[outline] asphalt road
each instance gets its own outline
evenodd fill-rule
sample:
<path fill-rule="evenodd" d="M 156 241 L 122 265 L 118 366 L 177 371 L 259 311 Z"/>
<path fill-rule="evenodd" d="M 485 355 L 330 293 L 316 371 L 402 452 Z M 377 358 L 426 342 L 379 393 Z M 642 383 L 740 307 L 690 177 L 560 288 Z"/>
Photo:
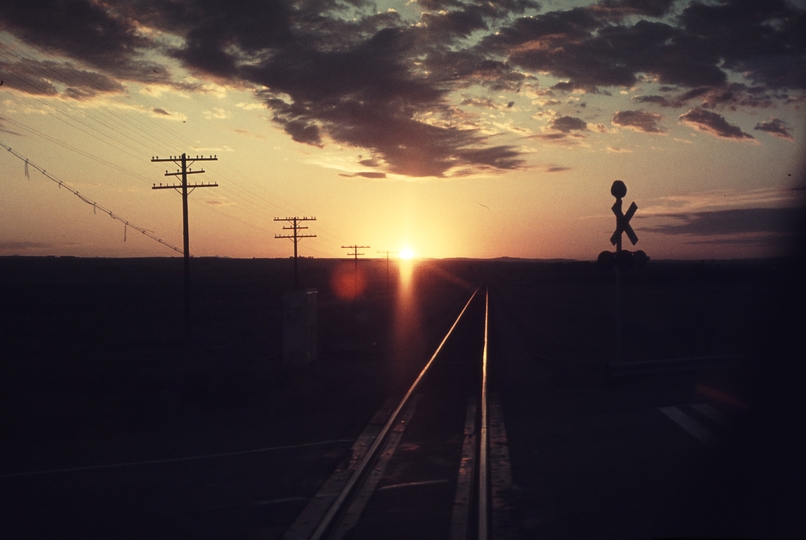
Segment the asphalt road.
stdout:
<path fill-rule="evenodd" d="M 803 537 L 806 532 L 804 513 L 806 478 L 802 464 L 803 436 L 795 431 L 803 418 L 803 398 L 795 398 L 802 369 L 789 339 L 764 348 L 772 357 L 760 356 L 756 338 L 747 339 L 744 358 L 726 367 L 668 371 L 668 366 L 636 376 L 608 377 L 607 364 L 615 357 L 613 345 L 602 354 L 584 354 L 585 339 L 551 351 L 557 341 L 573 339 L 573 334 L 558 334 L 535 299 L 547 293 L 505 283 L 493 298 L 492 366 L 497 366 L 492 381 L 501 391 L 508 432 L 514 485 L 512 494 L 519 516 L 521 538 L 789 537 Z M 606 318 L 588 322 L 584 313 L 575 318 L 575 307 L 557 309 L 552 318 L 569 318 L 562 328 L 606 322 Z M 723 322 L 715 317 L 709 329 L 712 337 Z M 778 319 L 768 320 L 771 336 Z M 652 361 L 637 355 L 627 361 Z"/>

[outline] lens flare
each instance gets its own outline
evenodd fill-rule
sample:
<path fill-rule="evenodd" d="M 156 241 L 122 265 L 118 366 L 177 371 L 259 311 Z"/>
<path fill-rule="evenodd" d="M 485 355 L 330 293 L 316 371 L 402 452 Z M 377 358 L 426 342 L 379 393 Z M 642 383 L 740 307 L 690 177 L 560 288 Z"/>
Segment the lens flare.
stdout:
<path fill-rule="evenodd" d="M 331 275 L 330 280 L 331 289 L 338 298 L 342 300 L 352 300 L 360 296 L 366 288 L 367 284 L 367 280 L 363 269 L 351 263 L 342 263 L 336 267 Z"/>

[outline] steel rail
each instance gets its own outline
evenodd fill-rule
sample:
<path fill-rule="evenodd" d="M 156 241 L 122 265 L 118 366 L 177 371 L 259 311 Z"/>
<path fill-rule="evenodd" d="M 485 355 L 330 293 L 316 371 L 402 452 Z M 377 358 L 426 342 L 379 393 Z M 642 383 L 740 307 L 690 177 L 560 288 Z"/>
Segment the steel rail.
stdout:
<path fill-rule="evenodd" d="M 402 409 L 406 405 L 453 331 L 480 289 L 478 287 L 474 292 L 429 360 L 387 421 L 369 449 L 340 493 L 328 510 L 309 540 L 321 540 L 333 523 L 336 517 L 348 499 L 371 462 L 373 462 L 379 449 L 398 418 Z"/>
<path fill-rule="evenodd" d="M 485 289 L 485 298 L 484 339 L 482 357 L 482 368 L 480 400 L 481 417 L 480 421 L 479 454 L 479 482 L 478 505 L 478 540 L 487 540 L 489 535 L 488 496 L 488 459 L 488 429 L 487 406 L 487 377 L 488 343 L 489 297 L 489 289 Z"/>

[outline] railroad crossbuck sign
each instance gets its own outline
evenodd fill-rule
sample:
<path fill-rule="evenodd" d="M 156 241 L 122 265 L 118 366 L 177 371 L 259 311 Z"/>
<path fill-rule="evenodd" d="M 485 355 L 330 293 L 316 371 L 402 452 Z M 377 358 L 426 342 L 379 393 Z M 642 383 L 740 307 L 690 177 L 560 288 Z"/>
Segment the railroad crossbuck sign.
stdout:
<path fill-rule="evenodd" d="M 633 246 L 637 243 L 638 239 L 629 222 L 638 208 L 635 202 L 632 202 L 625 215 L 622 211 L 622 199 L 626 194 L 626 186 L 622 181 L 618 180 L 613 183 L 611 189 L 611 193 L 617 200 L 611 208 L 616 217 L 616 229 L 610 239 L 611 243 L 617 247 L 617 251 L 621 251 L 621 237 L 622 233 L 626 233 Z"/>

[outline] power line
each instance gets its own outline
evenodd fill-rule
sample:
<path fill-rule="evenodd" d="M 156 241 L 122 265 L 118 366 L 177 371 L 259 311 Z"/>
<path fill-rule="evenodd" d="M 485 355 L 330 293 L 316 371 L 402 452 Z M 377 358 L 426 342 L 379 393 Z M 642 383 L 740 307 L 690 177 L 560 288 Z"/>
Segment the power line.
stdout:
<path fill-rule="evenodd" d="M 37 52 L 54 61 L 33 60 L 14 40 L 2 40 L 4 50 L 0 54 L 16 65 L 15 73 L 9 74 L 35 92 L 16 87 L 17 99 L 36 108 L 45 108 L 55 113 L 53 117 L 73 130 L 111 145 L 119 152 L 129 156 L 139 148 L 153 147 L 154 143 L 189 145 L 194 150 L 194 142 L 179 130 L 172 129 L 163 122 L 156 126 L 157 120 L 146 116 L 147 109 L 136 108 L 116 94 L 103 87 L 85 71 L 77 70 L 76 74 L 104 100 L 89 95 L 87 101 L 93 103 L 89 109 L 74 105 L 71 101 L 52 95 L 52 88 L 44 86 L 48 80 L 60 81 L 59 75 L 55 70 L 62 58 L 45 51 Z M 221 208 L 204 208 L 240 222 L 265 231 L 269 230 L 265 221 L 265 206 L 273 207 L 278 214 L 295 212 L 296 203 L 273 194 L 269 195 L 255 186 L 259 184 L 254 178 L 224 162 L 222 171 L 211 171 L 214 178 L 229 185 L 228 191 L 237 205 L 237 212 L 230 213 Z M 93 160 L 135 177 L 146 179 L 142 175 L 102 159 L 9 118 L 5 119 L 47 140 Z M 346 243 L 343 231 L 334 230 L 332 224 L 319 229 L 319 237 L 308 249 L 325 256 L 323 239 L 331 239 L 335 243 Z M 252 217 L 243 216 L 247 221 L 234 217 L 234 213 L 245 213 Z M 121 107 L 137 112 L 135 116 L 126 113 Z M 151 81 L 157 84 L 171 84 L 167 81 Z"/>
<path fill-rule="evenodd" d="M 63 181 L 46 172 L 46 171 L 15 151 L 4 143 L 0 142 L 0 146 L 4 148 L 10 153 L 25 163 L 26 177 L 29 166 L 37 170 L 44 176 L 75 195 L 82 201 L 93 207 L 93 212 L 99 211 L 108 214 L 111 218 L 124 224 L 124 240 L 125 242 L 127 228 L 131 228 L 167 247 L 179 253 L 183 253 L 180 249 L 164 241 L 155 235 L 149 230 L 135 225 L 121 217 L 117 215 L 112 211 L 82 195 Z"/>

